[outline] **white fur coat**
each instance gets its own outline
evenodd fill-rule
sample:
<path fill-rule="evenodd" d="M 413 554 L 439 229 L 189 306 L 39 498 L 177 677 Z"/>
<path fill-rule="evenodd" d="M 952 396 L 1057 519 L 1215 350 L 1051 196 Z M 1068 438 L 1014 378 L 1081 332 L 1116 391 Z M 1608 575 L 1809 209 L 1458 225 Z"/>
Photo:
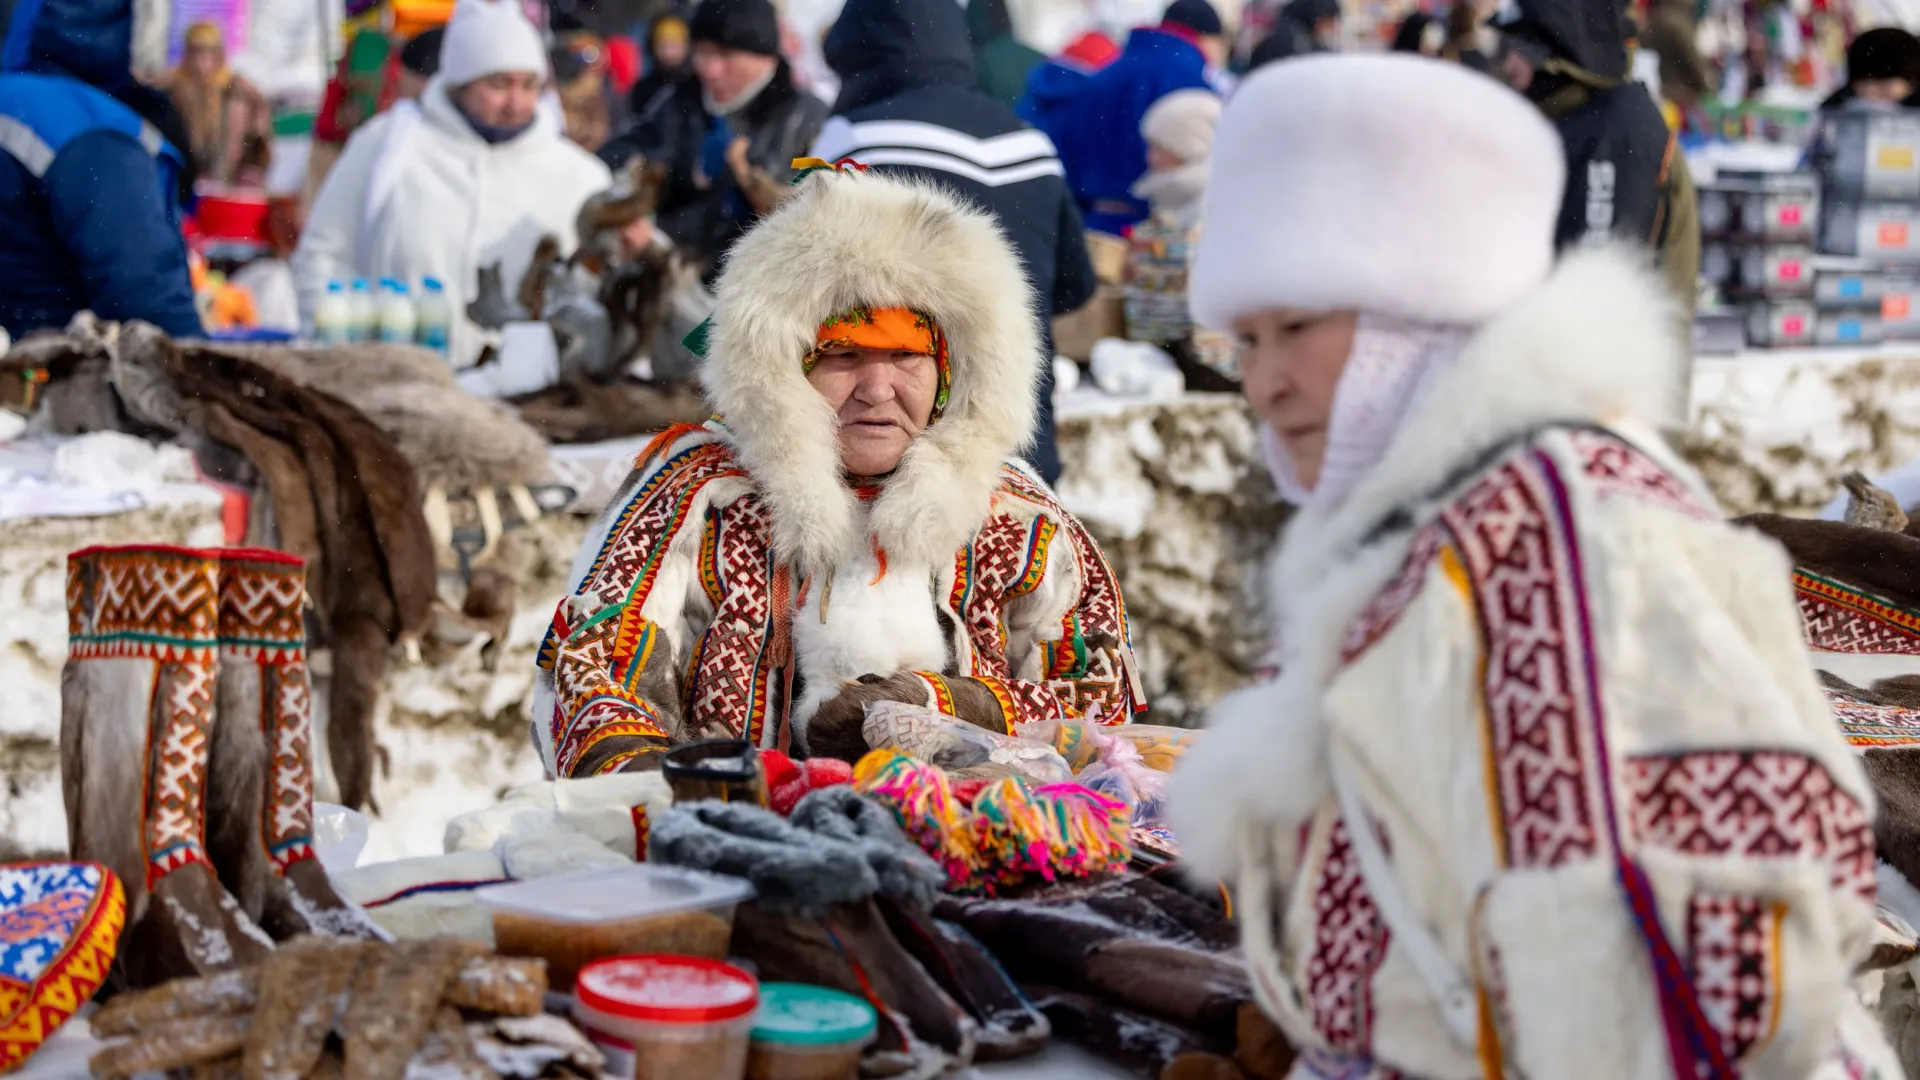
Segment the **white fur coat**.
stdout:
<path fill-rule="evenodd" d="M 1653 437 L 1681 358 L 1660 283 L 1621 251 L 1591 250 L 1568 256 L 1543 288 L 1489 323 L 1415 405 L 1381 462 L 1339 507 L 1302 512 L 1287 533 L 1272 575 L 1284 667 L 1278 680 L 1226 699 L 1175 777 L 1170 811 L 1193 869 L 1234 883 L 1248 927 L 1249 959 L 1262 1002 L 1313 1061 L 1377 1065 L 1431 1080 L 1483 1078 L 1483 1055 L 1526 1078 L 1665 1078 L 1673 1072 L 1648 941 L 1628 904 L 1623 864 L 1644 872 L 1661 936 L 1684 963 L 1695 998 L 1741 1075 L 1806 1078 L 1852 1054 L 1893 1078 L 1899 1072 L 1847 986 L 1874 924 L 1871 795 L 1807 664 L 1785 556 L 1772 542 L 1724 524 L 1698 480 Z M 1377 836 L 1385 874 L 1366 873 L 1358 827 Z"/>

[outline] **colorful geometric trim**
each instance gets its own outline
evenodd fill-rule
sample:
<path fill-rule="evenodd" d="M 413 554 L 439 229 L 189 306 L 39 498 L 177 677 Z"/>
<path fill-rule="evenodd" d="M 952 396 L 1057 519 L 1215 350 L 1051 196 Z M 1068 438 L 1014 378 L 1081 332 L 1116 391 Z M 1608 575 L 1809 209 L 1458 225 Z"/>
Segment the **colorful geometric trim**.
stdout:
<path fill-rule="evenodd" d="M 1012 733 L 1014 723 L 1022 722 L 1021 711 L 1007 680 L 986 676 L 975 675 L 974 680 L 984 686 L 992 693 L 1001 712 L 1004 733 Z"/>
<path fill-rule="evenodd" d="M 1628 757 L 1621 768 L 1630 831 L 1640 845 L 1691 855 L 1724 858 L 1812 858 L 1828 865 L 1834 889 L 1871 899 L 1875 886 L 1875 850 L 1871 819 L 1861 802 L 1839 785 L 1824 765 L 1810 755 L 1784 750 L 1728 750 Z"/>
<path fill-rule="evenodd" d="M 930 689 L 933 709 L 948 717 L 958 716 L 951 689 L 943 678 L 937 674 L 926 672 L 915 673 Z"/>
<path fill-rule="evenodd" d="M 225 549 L 217 553 L 219 560 L 218 640 L 221 656 L 267 664 L 282 665 L 305 660 L 305 632 L 303 602 L 305 598 L 306 572 L 304 562 L 297 557 L 253 549 Z"/>
<path fill-rule="evenodd" d="M 44 863 L 0 867 L 0 1074 L 19 1066 L 98 992 L 105 980 L 115 955 L 126 914 L 124 889 L 118 879 L 105 867 L 88 863 Z"/>
<path fill-rule="evenodd" d="M 1427 570 L 1445 542 L 1445 530 L 1436 522 L 1420 530 L 1415 536 L 1407 554 L 1396 573 L 1368 604 L 1348 629 L 1342 649 L 1342 666 L 1350 664 L 1387 634 L 1421 592 L 1427 577 Z"/>
<path fill-rule="evenodd" d="M 1480 623 L 1485 663 L 1483 694 L 1489 765 L 1498 817 L 1496 838 L 1512 869 L 1550 868 L 1603 853 L 1605 811 L 1589 691 L 1580 596 L 1572 589 L 1570 538 L 1553 513 L 1554 492 L 1532 460 L 1509 457 L 1490 468 L 1476 484 L 1450 503 L 1440 516 L 1474 594 L 1474 613 Z"/>
<path fill-rule="evenodd" d="M 1689 965 L 1702 1007 L 1732 1060 L 1742 1060 L 1759 1050 L 1777 1032 L 1782 1009 L 1781 937 L 1786 907 L 1749 896 L 1702 893 L 1690 897 L 1687 919 Z"/>
<path fill-rule="evenodd" d="M 1034 520 L 1027 545 L 1024 570 L 1016 581 L 1003 594 L 1003 602 L 1028 595 L 1034 591 L 1045 577 L 1051 544 L 1059 528 L 1049 516 L 1041 515 Z"/>
<path fill-rule="evenodd" d="M 206 551 L 152 545 L 86 548 L 69 556 L 67 586 L 69 656 L 78 659 L 109 657 L 144 657 L 166 662 L 192 662 L 212 659 L 217 637 L 218 607 L 218 560 Z"/>
<path fill-rule="evenodd" d="M 1836 722 L 1850 745 L 1859 748 L 1887 748 L 1920 745 L 1920 710 L 1872 703 L 1830 688 L 1825 691 Z"/>
<path fill-rule="evenodd" d="M 1810 647 L 1834 653 L 1920 655 L 1920 614 L 1841 582 L 1796 568 L 1792 577 L 1803 620 L 1805 638 Z"/>
<path fill-rule="evenodd" d="M 608 531 L 607 536 L 578 589 L 577 595 L 602 596 L 618 590 L 629 604 L 643 607 L 654 576 L 697 495 L 711 480 L 746 474 L 733 460 L 731 449 L 721 442 L 700 442 L 667 459 L 636 489 Z M 536 657 L 543 670 L 552 671 L 560 648 L 578 629 L 567 620 L 570 599 L 562 602 Z"/>
<path fill-rule="evenodd" d="M 1313 900 L 1313 938 L 1305 969 L 1304 1003 L 1319 1034 L 1336 1050 L 1365 1055 L 1371 1049 L 1374 1018 L 1373 980 L 1388 951 L 1390 934 L 1371 895 L 1353 847 L 1348 822 L 1337 817 L 1332 824 Z"/>

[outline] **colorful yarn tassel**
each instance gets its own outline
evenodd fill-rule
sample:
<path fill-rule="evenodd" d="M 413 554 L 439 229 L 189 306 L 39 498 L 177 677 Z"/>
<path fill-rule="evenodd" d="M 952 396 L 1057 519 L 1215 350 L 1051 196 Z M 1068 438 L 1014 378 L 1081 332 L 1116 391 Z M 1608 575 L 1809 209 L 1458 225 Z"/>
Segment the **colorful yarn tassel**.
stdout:
<path fill-rule="evenodd" d="M 1040 788 L 1036 793 L 1041 803 L 1049 809 L 1056 841 L 1051 853 L 1055 868 L 1065 876 L 1084 876 L 1123 869 L 1130 858 L 1130 813 L 1126 802 L 1102 795 L 1078 784 L 1055 784 Z"/>
<path fill-rule="evenodd" d="M 956 797 L 944 771 L 894 749 L 869 752 L 854 769 L 853 788 L 889 807 L 905 831 L 944 868 L 954 891 L 991 894 L 1036 876 L 1048 882 L 1123 869 L 1130 858 L 1130 812 L 1127 803 L 1076 784 L 1055 784 L 1035 789 L 1016 777 L 994 780 L 979 787 L 970 807 Z"/>
<path fill-rule="evenodd" d="M 1007 778 L 989 783 L 976 798 L 973 807 L 975 822 L 975 847 L 981 858 L 981 875 L 996 885 L 1009 884 L 1028 874 L 1037 874 L 1047 881 L 1056 881 L 1052 854 L 1061 842 L 1048 805 L 1036 799 L 1025 783 L 1015 778 Z"/>
<path fill-rule="evenodd" d="M 951 882 L 957 886 L 973 877 L 976 859 L 968 811 L 953 795 L 944 771 L 894 749 L 883 749 L 871 751 L 855 766 L 852 785 L 858 793 L 873 797 L 891 809 L 904 831 L 945 869 Z"/>

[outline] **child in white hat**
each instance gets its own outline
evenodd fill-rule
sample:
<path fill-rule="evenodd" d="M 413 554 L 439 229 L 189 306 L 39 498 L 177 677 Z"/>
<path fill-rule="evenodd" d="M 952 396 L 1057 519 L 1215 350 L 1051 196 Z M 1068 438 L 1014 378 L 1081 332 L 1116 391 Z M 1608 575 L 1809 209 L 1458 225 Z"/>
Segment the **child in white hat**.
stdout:
<path fill-rule="evenodd" d="M 1785 556 L 1771 541 L 1727 526 L 1699 479 L 1654 436 L 1685 349 L 1671 305 L 1643 250 L 1580 249 L 1554 264 L 1553 231 L 1564 180 L 1560 139 L 1526 100 L 1481 75 L 1425 58 L 1344 56 L 1293 60 L 1255 73 L 1228 104 L 1219 127 L 1190 299 L 1197 321 L 1239 336 L 1245 394 L 1262 423 L 1277 483 L 1301 508 L 1284 535 L 1271 580 L 1283 666 L 1278 680 L 1225 699 L 1173 780 L 1172 815 L 1192 869 L 1232 884 L 1258 998 L 1303 1053 L 1295 1077 L 1576 1078 L 1900 1076 L 1883 1036 L 1847 984 L 1875 925 L 1872 796 L 1807 664 Z"/>

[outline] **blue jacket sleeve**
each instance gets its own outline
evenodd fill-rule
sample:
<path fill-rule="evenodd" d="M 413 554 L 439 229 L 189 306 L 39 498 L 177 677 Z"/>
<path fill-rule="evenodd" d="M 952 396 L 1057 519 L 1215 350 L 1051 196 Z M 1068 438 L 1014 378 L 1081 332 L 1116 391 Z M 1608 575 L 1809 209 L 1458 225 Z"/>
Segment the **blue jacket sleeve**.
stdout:
<path fill-rule="evenodd" d="M 195 306 L 185 244 L 175 219 L 162 200 L 160 175 L 152 157 L 132 139 L 115 132 L 96 131 L 79 137 L 63 148 L 44 178 L 52 224 L 80 271 L 90 309 L 102 319 L 148 321 L 174 337 L 201 336 L 204 332 Z"/>

